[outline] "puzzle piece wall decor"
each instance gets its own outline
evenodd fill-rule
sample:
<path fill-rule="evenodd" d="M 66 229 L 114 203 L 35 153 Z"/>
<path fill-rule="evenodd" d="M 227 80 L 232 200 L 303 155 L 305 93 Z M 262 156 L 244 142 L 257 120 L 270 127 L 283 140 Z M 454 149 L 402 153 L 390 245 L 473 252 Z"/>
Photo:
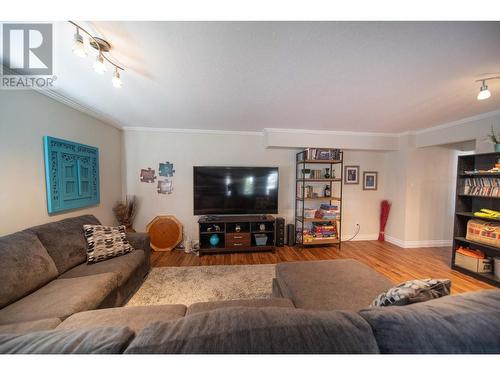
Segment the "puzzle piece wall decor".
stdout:
<path fill-rule="evenodd" d="M 158 180 L 157 191 L 160 194 L 171 194 L 173 191 L 173 182 L 170 180 L 168 179 L 164 179 L 166 180 Z"/>
<path fill-rule="evenodd" d="M 141 182 L 152 183 L 154 183 L 157 177 L 155 175 L 155 170 L 153 170 L 150 168 L 146 169 L 141 169 L 140 176 L 140 178 Z"/>
<path fill-rule="evenodd" d="M 173 163 L 171 163 L 167 161 L 168 162 L 163 163 L 159 163 L 159 175 L 165 177 L 173 177 L 173 175 L 175 172 Z"/>

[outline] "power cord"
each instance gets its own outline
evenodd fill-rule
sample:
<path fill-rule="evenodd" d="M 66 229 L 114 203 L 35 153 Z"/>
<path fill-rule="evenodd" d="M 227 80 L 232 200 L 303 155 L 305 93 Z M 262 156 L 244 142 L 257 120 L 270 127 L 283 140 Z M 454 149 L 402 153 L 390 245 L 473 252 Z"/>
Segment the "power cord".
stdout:
<path fill-rule="evenodd" d="M 342 242 L 346 242 L 351 241 L 359 234 L 360 230 L 360 225 L 358 224 L 356 224 L 357 229 L 354 235 L 350 238 Z"/>

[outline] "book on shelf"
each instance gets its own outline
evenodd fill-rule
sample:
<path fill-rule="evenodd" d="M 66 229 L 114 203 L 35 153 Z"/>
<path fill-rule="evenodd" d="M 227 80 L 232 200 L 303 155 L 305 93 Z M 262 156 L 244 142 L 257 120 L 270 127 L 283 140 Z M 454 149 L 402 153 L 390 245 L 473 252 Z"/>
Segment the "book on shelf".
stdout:
<path fill-rule="evenodd" d="M 324 161 L 333 160 L 339 160 L 340 158 L 340 150 L 338 149 L 333 149 L 311 148 L 307 148 L 305 151 L 305 160 L 326 160 Z"/>
<path fill-rule="evenodd" d="M 500 180 L 495 178 L 468 178 L 465 180 L 463 194 L 468 195 L 484 196 L 495 197 L 500 197 Z"/>

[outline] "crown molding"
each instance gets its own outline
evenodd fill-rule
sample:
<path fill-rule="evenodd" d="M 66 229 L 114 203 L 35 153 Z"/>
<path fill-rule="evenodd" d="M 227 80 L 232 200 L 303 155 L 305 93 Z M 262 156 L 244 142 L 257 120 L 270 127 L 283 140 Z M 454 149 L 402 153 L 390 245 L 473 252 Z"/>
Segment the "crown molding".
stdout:
<path fill-rule="evenodd" d="M 244 135 L 259 136 L 263 136 L 264 134 L 263 132 L 255 131 L 240 131 L 218 130 L 194 129 L 168 128 L 142 127 L 123 127 L 122 129 L 125 131 L 153 132 L 181 133 L 196 134 L 205 134 L 228 135 Z"/>
<path fill-rule="evenodd" d="M 81 104 L 65 95 L 59 90 L 49 89 L 31 88 L 31 90 L 51 98 L 74 109 L 90 116 L 106 124 L 121 130 L 123 126 L 121 125 L 119 121 L 104 113 L 90 108 Z M 13 71 L 6 65 L 2 64 L 2 73 L 7 72 L 13 75 Z"/>
<path fill-rule="evenodd" d="M 496 110 L 479 114 L 474 116 L 467 117 L 462 119 L 438 125 L 428 128 L 413 131 L 409 132 L 404 132 L 411 135 L 416 135 L 423 134 L 434 131 L 445 129 L 464 124 L 469 122 L 476 121 L 493 117 L 500 115 L 500 109 Z"/>
<path fill-rule="evenodd" d="M 274 128 L 264 128 L 264 132 L 284 133 L 301 134 L 324 135 L 350 136 L 368 136 L 395 137 L 399 137 L 400 133 L 365 132 L 361 131 L 360 132 L 350 131 L 321 130 L 296 129 Z"/>
<path fill-rule="evenodd" d="M 107 115 L 99 111 L 95 110 L 83 105 L 64 95 L 60 91 L 45 89 L 32 89 L 35 91 L 51 98 L 74 109 L 90 116 L 108 125 L 121 130 L 123 129 L 123 127 L 118 120 L 114 119 Z"/>

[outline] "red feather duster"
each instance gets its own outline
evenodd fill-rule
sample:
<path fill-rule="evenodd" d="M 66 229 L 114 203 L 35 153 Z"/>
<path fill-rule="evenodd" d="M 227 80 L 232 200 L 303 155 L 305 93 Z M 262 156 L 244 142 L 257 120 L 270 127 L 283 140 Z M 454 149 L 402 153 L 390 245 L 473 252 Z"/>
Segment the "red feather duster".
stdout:
<path fill-rule="evenodd" d="M 388 200 L 384 200 L 381 202 L 380 223 L 380 230 L 378 240 L 380 241 L 384 241 L 385 239 L 385 229 L 389 214 L 391 206 L 391 204 Z"/>

